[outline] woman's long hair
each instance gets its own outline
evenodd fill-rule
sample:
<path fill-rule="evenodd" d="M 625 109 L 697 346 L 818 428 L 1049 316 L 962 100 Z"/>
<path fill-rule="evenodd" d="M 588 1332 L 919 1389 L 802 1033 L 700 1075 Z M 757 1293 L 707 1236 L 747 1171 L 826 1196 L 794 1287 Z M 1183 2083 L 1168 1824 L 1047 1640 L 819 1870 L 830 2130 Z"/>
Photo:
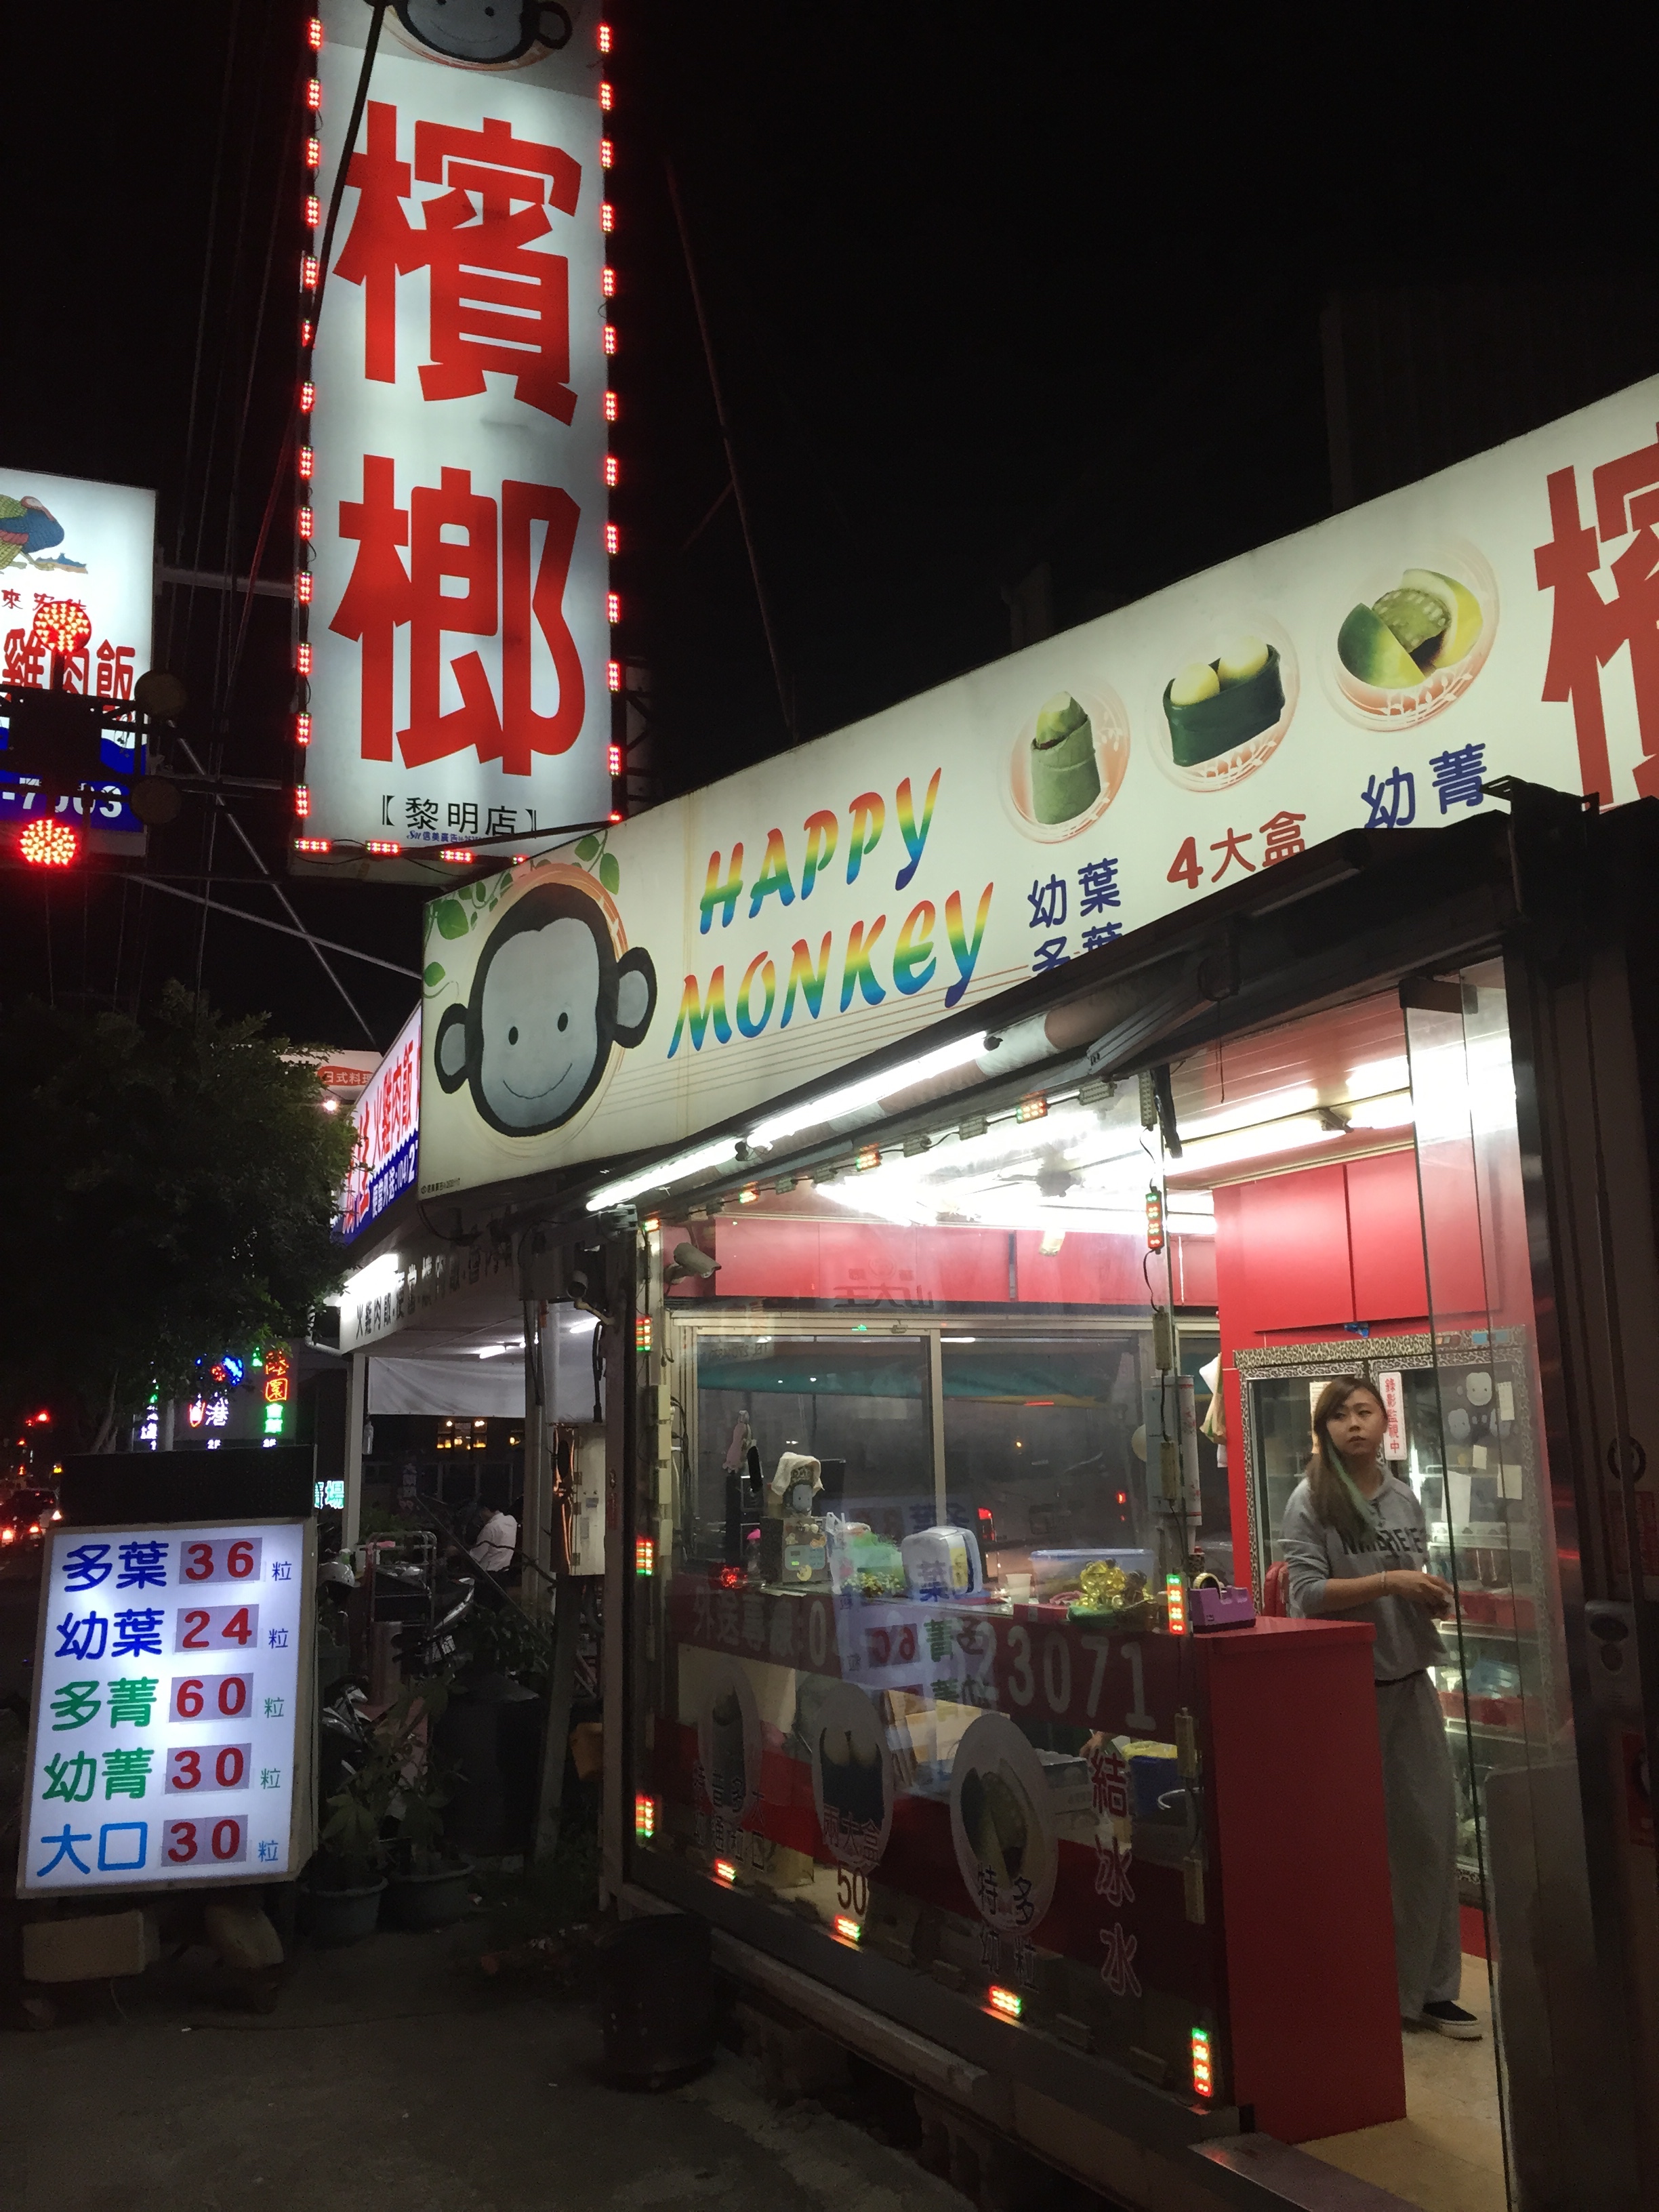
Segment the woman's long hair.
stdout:
<path fill-rule="evenodd" d="M 1363 1550 L 1370 1548 L 1366 1540 L 1372 1533 L 1354 1498 L 1349 1482 L 1344 1480 L 1342 1456 L 1330 1441 L 1328 1425 L 1354 1391 L 1364 1391 L 1381 1407 L 1383 1403 L 1375 1385 L 1361 1376 L 1347 1376 L 1333 1378 L 1323 1388 L 1312 1410 L 1313 1449 L 1306 1471 L 1311 1504 L 1320 1522 L 1334 1528 L 1351 1548 Z"/>

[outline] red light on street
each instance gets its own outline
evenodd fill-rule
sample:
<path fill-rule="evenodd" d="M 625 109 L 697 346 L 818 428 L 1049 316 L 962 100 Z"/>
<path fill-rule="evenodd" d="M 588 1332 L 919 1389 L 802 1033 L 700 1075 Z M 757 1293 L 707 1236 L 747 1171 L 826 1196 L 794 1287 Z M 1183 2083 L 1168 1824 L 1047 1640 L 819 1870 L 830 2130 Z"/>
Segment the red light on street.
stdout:
<path fill-rule="evenodd" d="M 316 256 L 308 253 L 302 256 L 301 267 L 301 283 L 303 290 L 315 290 L 318 287 L 319 274 L 319 260 Z M 302 325 L 302 343 L 308 345 L 311 342 L 310 324 Z"/>
<path fill-rule="evenodd" d="M 324 32 L 323 23 L 319 17 L 313 15 L 308 19 L 307 29 L 307 44 L 313 51 L 319 51 L 323 44 Z"/>
<path fill-rule="evenodd" d="M 607 522 L 605 526 L 605 544 L 607 556 L 614 557 L 620 553 L 620 527 L 614 523 Z"/>
<path fill-rule="evenodd" d="M 10 1522 L 0 1527 L 0 1546 L 10 1545 L 15 1541 L 16 1534 L 15 1527 Z"/>
<path fill-rule="evenodd" d="M 618 394 L 613 390 L 607 390 L 604 395 L 603 408 L 604 419 L 608 422 L 614 423 L 619 420 L 620 406 Z"/>
<path fill-rule="evenodd" d="M 310 810 L 310 795 L 307 785 L 301 784 L 295 787 L 294 794 L 295 816 L 301 818 L 307 818 Z"/>
<path fill-rule="evenodd" d="M 713 1869 L 715 1878 L 725 1886 L 731 1886 L 736 1882 L 737 1868 L 734 1863 L 727 1859 L 721 1858 L 714 1860 Z"/>
<path fill-rule="evenodd" d="M 608 692 L 619 695 L 623 689 L 623 673 L 621 662 L 612 659 L 606 662 L 606 681 Z"/>
<path fill-rule="evenodd" d="M 302 382 L 300 388 L 300 406 L 302 413 L 309 413 L 314 409 L 316 394 L 314 383 L 308 380 Z"/>
<path fill-rule="evenodd" d="M 314 337 L 314 323 L 309 319 L 302 319 L 301 328 L 301 343 L 302 347 L 308 348 L 313 344 Z"/>
<path fill-rule="evenodd" d="M 1018 2021 L 1023 2013 L 1023 2000 L 1017 1992 L 1000 1986 L 994 1985 L 988 1990 L 988 2007 L 1000 2016 L 1012 2021 Z"/>
<path fill-rule="evenodd" d="M 615 326 L 608 323 L 604 325 L 602 343 L 604 354 L 609 357 L 614 357 L 617 351 L 617 333 Z"/>
<path fill-rule="evenodd" d="M 608 235 L 615 232 L 615 210 L 613 204 L 608 201 L 602 201 L 600 204 L 600 226 L 602 233 Z"/>
<path fill-rule="evenodd" d="M 613 824 L 620 823 L 624 817 L 621 811 L 612 810 L 608 816 L 609 822 Z"/>
<path fill-rule="evenodd" d="M 602 268 L 601 281 L 601 290 L 603 298 L 609 300 L 615 296 L 617 289 L 617 277 L 615 269 L 607 264 Z"/>
<path fill-rule="evenodd" d="M 378 856 L 398 856 L 402 848 L 398 842 L 392 841 L 368 841 L 364 848 L 368 854 Z"/>
<path fill-rule="evenodd" d="M 295 738 L 296 744 L 303 746 L 310 744 L 312 735 L 312 719 L 309 712 L 301 710 L 295 714 Z"/>
<path fill-rule="evenodd" d="M 606 592 L 605 604 L 607 623 L 613 626 L 619 623 L 622 618 L 622 605 L 619 592 L 611 591 Z"/>
<path fill-rule="evenodd" d="M 458 864 L 471 864 L 476 856 L 471 848 L 446 848 L 440 850 L 439 857 L 441 861 Z"/>
<path fill-rule="evenodd" d="M 314 172 L 320 167 L 321 149 L 319 138 L 313 135 L 307 139 L 305 149 L 305 163 L 307 168 Z"/>
<path fill-rule="evenodd" d="M 613 50 L 613 27 L 609 22 L 601 21 L 597 27 L 597 41 L 599 52 L 609 55 Z"/>
<path fill-rule="evenodd" d="M 604 465 L 604 482 L 607 487 L 616 488 L 620 483 L 620 464 L 617 455 L 606 454 Z"/>
<path fill-rule="evenodd" d="M 313 480 L 314 471 L 314 450 L 310 445 L 302 445 L 298 448 L 296 459 L 297 471 L 301 481 L 308 483 Z"/>
<path fill-rule="evenodd" d="M 301 570 L 295 573 L 295 602 L 301 606 L 307 606 L 313 602 L 313 580 L 310 571 Z"/>
<path fill-rule="evenodd" d="M 608 137 L 602 137 L 599 143 L 599 161 L 601 168 L 607 171 L 614 166 L 615 153 L 613 142 Z"/>
<path fill-rule="evenodd" d="M 622 745 L 611 742 L 606 747 L 607 774 L 614 778 L 623 774 L 623 757 Z"/>
<path fill-rule="evenodd" d="M 296 518 L 297 534 L 301 539 L 308 541 L 313 538 L 314 528 L 314 516 L 313 508 L 307 505 L 299 507 Z"/>
<path fill-rule="evenodd" d="M 598 90 L 599 104 L 602 112 L 608 113 L 612 111 L 614 104 L 614 88 L 611 82 L 601 80 Z"/>
<path fill-rule="evenodd" d="M 842 1914 L 836 1917 L 833 1923 L 835 1933 L 842 1942 L 856 1945 L 861 1938 L 861 1923 L 852 1916 Z"/>
<path fill-rule="evenodd" d="M 321 221 L 320 198 L 316 194 L 309 194 L 305 199 L 303 215 L 304 224 L 308 229 L 316 230 Z"/>
<path fill-rule="evenodd" d="M 326 854 L 331 851 L 331 842 L 325 838 L 298 838 L 293 842 L 293 849 L 297 853 L 307 854 Z"/>
<path fill-rule="evenodd" d="M 74 861 L 79 848 L 79 840 L 75 830 L 64 823 L 53 819 L 40 819 L 27 823 L 18 842 L 21 859 L 30 865 L 44 866 L 67 866 Z"/>
<path fill-rule="evenodd" d="M 92 635 L 92 622 L 79 600 L 38 599 L 31 625 L 31 641 L 43 645 L 54 654 L 72 655 Z"/>
<path fill-rule="evenodd" d="M 321 88 L 320 81 L 313 76 L 307 81 L 306 97 L 306 106 L 313 112 L 319 112 L 321 106 Z"/>

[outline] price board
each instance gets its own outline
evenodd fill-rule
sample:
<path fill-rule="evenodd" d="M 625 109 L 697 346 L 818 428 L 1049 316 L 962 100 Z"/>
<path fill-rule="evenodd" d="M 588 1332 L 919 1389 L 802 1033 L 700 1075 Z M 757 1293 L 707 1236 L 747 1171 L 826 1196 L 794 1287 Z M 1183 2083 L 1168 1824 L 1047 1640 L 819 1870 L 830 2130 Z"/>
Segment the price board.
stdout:
<path fill-rule="evenodd" d="M 18 1893 L 36 1895 L 292 1879 L 313 1848 L 311 1778 L 315 1524 L 305 1519 L 235 1523 L 52 1528 L 44 1562 Z"/>

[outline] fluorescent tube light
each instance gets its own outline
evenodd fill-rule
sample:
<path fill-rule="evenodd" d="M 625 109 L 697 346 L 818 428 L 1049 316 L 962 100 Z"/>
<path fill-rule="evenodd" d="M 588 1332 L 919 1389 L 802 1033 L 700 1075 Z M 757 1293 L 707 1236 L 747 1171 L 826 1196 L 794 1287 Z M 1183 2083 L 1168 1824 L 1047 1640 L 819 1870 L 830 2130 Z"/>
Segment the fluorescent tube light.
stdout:
<path fill-rule="evenodd" d="M 757 1125 L 749 1137 L 751 1146 L 770 1146 L 797 1133 L 840 1120 L 940 1074 L 955 1070 L 978 1059 L 985 1047 L 983 1032 L 969 1036 L 894 1069 L 803 1103 Z"/>
<path fill-rule="evenodd" d="M 594 1214 L 623 1203 L 645 1192 L 662 1188 L 702 1173 L 726 1165 L 738 1158 L 738 1139 L 726 1138 L 658 1164 L 601 1187 L 587 1200 L 586 1210 Z"/>
<path fill-rule="evenodd" d="M 1368 1097 L 1339 1108 L 1352 1130 L 1381 1131 L 1412 1126 L 1414 1117 L 1412 1093 L 1403 1089 L 1379 1097 Z"/>
<path fill-rule="evenodd" d="M 1275 1121 L 1316 1107 L 1321 1103 L 1317 1090 L 1309 1084 L 1290 1087 L 1245 1102 L 1232 1109 L 1178 1126 L 1184 1153 L 1187 1146 Z"/>
<path fill-rule="evenodd" d="M 1410 1080 L 1408 1060 L 1404 1054 L 1362 1064 L 1348 1071 L 1347 1085 L 1350 1097 L 1364 1097 L 1396 1091 L 1408 1087 Z"/>
<path fill-rule="evenodd" d="M 1310 1147 L 1345 1133 L 1341 1127 L 1329 1128 L 1314 1114 L 1299 1114 L 1205 1138 L 1184 1141 L 1182 1158 L 1170 1163 L 1170 1173 L 1182 1176 L 1234 1163 Z"/>

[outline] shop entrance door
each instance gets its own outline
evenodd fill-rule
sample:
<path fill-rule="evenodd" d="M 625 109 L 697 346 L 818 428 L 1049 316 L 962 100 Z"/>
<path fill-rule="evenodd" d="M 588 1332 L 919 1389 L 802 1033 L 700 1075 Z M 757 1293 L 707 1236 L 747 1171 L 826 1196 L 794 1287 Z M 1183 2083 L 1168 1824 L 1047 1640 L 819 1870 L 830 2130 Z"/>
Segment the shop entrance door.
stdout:
<path fill-rule="evenodd" d="M 1620 2004 L 1607 2002 L 1608 1916 L 1590 1872 L 1605 1839 L 1607 1787 L 1586 1789 L 1586 1748 L 1569 1653 L 1584 1613 L 1577 1510 L 1572 1470 L 1560 1466 L 1559 1365 L 1553 1284 L 1565 1255 L 1549 1253 L 1535 1153 L 1525 1175 L 1504 963 L 1496 959 L 1451 977 L 1411 979 L 1402 985 L 1433 1357 L 1424 1499 L 1434 1568 L 1455 1585 L 1458 1619 L 1445 1626 L 1457 1663 L 1437 1672 L 1442 1702 L 1453 1720 L 1463 1849 L 1479 1865 L 1510 2203 L 1528 2212 L 1574 2203 L 1635 2204 L 1631 2063 Z M 1632 1732 L 1632 1786 L 1646 1784 L 1638 1719 Z"/>

